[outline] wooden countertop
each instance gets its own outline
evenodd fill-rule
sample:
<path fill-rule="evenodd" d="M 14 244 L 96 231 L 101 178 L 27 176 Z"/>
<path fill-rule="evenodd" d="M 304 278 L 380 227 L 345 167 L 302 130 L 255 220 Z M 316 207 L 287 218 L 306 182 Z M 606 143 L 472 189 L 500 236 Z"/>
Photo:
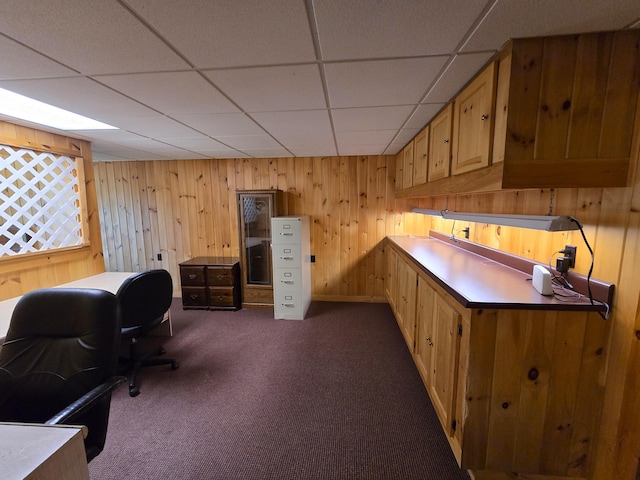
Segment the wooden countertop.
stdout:
<path fill-rule="evenodd" d="M 467 308 L 519 309 L 534 310 L 580 310 L 605 311 L 605 307 L 599 303 L 592 305 L 588 297 L 578 301 L 564 301 L 552 296 L 543 296 L 534 289 L 531 282 L 531 270 L 527 273 L 460 246 L 456 246 L 455 242 L 448 242 L 435 237 L 391 236 L 386 239 L 395 245 L 415 262 L 416 266 L 420 269 L 452 296 L 463 306 Z M 475 246 L 477 251 L 482 251 L 485 247 Z M 612 294 L 613 286 L 609 286 Z"/>

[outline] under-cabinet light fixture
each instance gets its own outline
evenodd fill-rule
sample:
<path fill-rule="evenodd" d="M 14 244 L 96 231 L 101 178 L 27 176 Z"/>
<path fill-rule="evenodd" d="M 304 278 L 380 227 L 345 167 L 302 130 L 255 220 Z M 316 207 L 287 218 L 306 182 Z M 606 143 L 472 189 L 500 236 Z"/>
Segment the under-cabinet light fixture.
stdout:
<path fill-rule="evenodd" d="M 116 129 L 118 128 L 95 120 L 39 101 L 4 89 L 0 88 L 0 114 L 27 121 L 63 130 L 99 130 Z"/>
<path fill-rule="evenodd" d="M 541 230 L 553 232 L 558 231 L 579 230 L 580 226 L 579 222 L 569 216 L 534 215 L 498 214 L 481 213 L 457 212 L 446 210 L 439 210 L 414 208 L 411 213 L 418 213 L 433 216 L 438 216 L 447 219 L 499 225 Z"/>

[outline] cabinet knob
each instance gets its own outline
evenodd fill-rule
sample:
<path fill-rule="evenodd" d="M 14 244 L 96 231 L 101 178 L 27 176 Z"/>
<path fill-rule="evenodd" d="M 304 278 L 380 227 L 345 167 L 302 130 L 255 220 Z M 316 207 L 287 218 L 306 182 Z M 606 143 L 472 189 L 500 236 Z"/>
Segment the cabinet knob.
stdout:
<path fill-rule="evenodd" d="M 425 339 L 429 346 L 433 346 L 434 345 L 432 341 L 431 342 L 431 337 L 428 337 Z"/>
<path fill-rule="evenodd" d="M 196 275 L 194 274 L 190 274 L 189 273 L 188 277 L 191 281 L 192 280 L 196 278 Z"/>
<path fill-rule="evenodd" d="M 190 294 L 190 298 L 193 300 L 197 299 L 200 296 L 197 294 L 192 294 L 194 293 Z"/>
<path fill-rule="evenodd" d="M 226 277 L 224 276 L 226 275 L 220 274 L 215 277 L 219 280 L 221 280 Z"/>
<path fill-rule="evenodd" d="M 484 114 L 482 115 L 481 116 L 481 120 L 483 121 L 487 119 L 488 119 L 488 115 Z"/>
<path fill-rule="evenodd" d="M 423 152 L 422 157 L 424 160 L 427 156 L 427 154 L 425 153 L 424 154 Z"/>
<path fill-rule="evenodd" d="M 444 143 L 446 144 L 449 143 L 449 139 L 444 139 L 443 142 Z"/>

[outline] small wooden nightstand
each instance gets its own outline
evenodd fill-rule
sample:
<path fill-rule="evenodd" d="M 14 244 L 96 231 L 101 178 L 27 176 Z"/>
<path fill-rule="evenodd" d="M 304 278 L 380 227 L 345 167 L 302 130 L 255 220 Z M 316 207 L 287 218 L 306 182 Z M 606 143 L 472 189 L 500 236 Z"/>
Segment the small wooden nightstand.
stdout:
<path fill-rule="evenodd" d="M 239 259 L 232 257 L 196 257 L 179 264 L 182 295 L 183 309 L 235 310 L 241 307 Z"/>

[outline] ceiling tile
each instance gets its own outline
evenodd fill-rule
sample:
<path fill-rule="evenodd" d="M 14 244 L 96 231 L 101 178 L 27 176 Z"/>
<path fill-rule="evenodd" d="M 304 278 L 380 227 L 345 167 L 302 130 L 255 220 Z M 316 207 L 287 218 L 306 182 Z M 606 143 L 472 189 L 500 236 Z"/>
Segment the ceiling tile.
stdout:
<path fill-rule="evenodd" d="M 0 81 L 0 87 L 50 104 L 101 121 L 111 124 L 111 120 L 117 117 L 132 116 L 159 115 L 157 113 L 142 105 L 87 78 L 81 77 L 69 78 L 42 79 L 15 81 Z"/>
<path fill-rule="evenodd" d="M 432 103 L 428 104 L 420 104 L 406 124 L 404 128 L 416 128 L 421 129 L 444 107 L 446 103 Z"/>
<path fill-rule="evenodd" d="M 308 65 L 231 69 L 204 72 L 215 84 L 219 88 L 242 108 L 245 112 L 254 112 L 292 110 L 305 110 L 326 108 L 326 103 L 318 65 Z"/>
<path fill-rule="evenodd" d="M 148 137 L 156 139 L 168 137 L 185 137 L 185 138 L 197 136 L 197 132 L 192 129 L 164 116 L 158 115 L 147 117 L 130 117 L 114 119 L 113 125 L 126 130 Z"/>
<path fill-rule="evenodd" d="M 214 87 L 196 72 L 165 72 L 161 73 L 154 73 L 98 76 L 94 78 L 98 81 L 130 97 L 135 98 L 142 103 L 150 107 L 170 115 L 183 114 L 231 113 L 238 112 L 237 108 Z"/>
<path fill-rule="evenodd" d="M 202 135 L 195 137 L 159 137 L 157 140 L 182 149 L 196 151 L 206 150 L 225 149 L 226 147 L 219 142 L 207 136 Z"/>
<path fill-rule="evenodd" d="M 257 2 L 253 0 L 193 0 L 189 2 L 180 2 L 177 9 L 175 0 L 128 0 L 128 4 L 198 68 L 205 68 L 278 64 L 315 61 L 316 57 L 304 1 L 297 0 L 271 0 L 267 2 Z"/>
<path fill-rule="evenodd" d="M 154 153 L 146 152 L 143 150 L 128 147 L 121 145 L 110 144 L 102 142 L 96 142 L 92 144 L 92 155 L 93 161 L 133 160 L 166 160 L 168 157 Z"/>
<path fill-rule="evenodd" d="M 309 110 L 306 111 L 266 112 L 252 114 L 252 116 L 265 130 L 277 137 L 281 134 L 295 135 L 298 134 L 323 136 L 331 132 L 331 127 L 327 110 Z"/>
<path fill-rule="evenodd" d="M 283 148 L 276 148 L 270 149 L 267 148 L 263 149 L 241 149 L 244 153 L 252 157 L 261 158 L 270 158 L 289 157 L 293 157 L 292 153 Z"/>
<path fill-rule="evenodd" d="M 421 103 L 445 103 L 451 100 L 462 88 L 483 66 L 496 52 L 481 52 L 479 53 L 473 53 L 456 55 L 452 62 L 423 99 Z"/>
<path fill-rule="evenodd" d="M 298 147 L 293 147 L 289 148 L 294 155 L 298 157 L 319 157 L 336 156 L 338 155 L 337 150 L 333 147 L 327 144 L 320 147 L 314 147 L 312 146 L 308 147 L 304 146 Z"/>
<path fill-rule="evenodd" d="M 233 148 L 241 150 L 264 148 L 282 148 L 270 135 L 249 135 L 247 136 L 227 136 L 215 137 L 218 141 Z"/>
<path fill-rule="evenodd" d="M 397 136 L 393 139 L 389 146 L 385 151 L 385 154 L 395 154 L 403 148 L 422 128 L 404 128 L 398 132 Z"/>
<path fill-rule="evenodd" d="M 417 104 L 449 58 L 442 56 L 419 58 L 377 61 L 350 62 L 329 64 L 325 66 L 331 108 Z"/>
<path fill-rule="evenodd" d="M 334 139 L 330 131 L 324 134 L 315 134 L 311 133 L 303 134 L 289 134 L 285 133 L 277 136 L 277 140 L 288 149 L 293 151 L 293 149 L 305 147 L 315 149 L 313 150 L 318 150 L 324 147 L 328 148 L 334 145 Z"/>
<path fill-rule="evenodd" d="M 341 132 L 371 130 L 399 129 L 408 118 L 414 107 L 409 104 L 404 106 L 374 107 L 359 108 L 337 109 L 332 110 L 332 116 L 336 132 Z"/>
<path fill-rule="evenodd" d="M 264 130 L 249 117 L 245 113 L 229 114 L 183 115 L 173 115 L 175 119 L 205 134 L 213 137 L 230 135 L 246 135 L 263 134 Z"/>
<path fill-rule="evenodd" d="M 318 2 L 313 2 L 323 60 L 356 59 L 450 54 L 454 52 L 461 39 L 486 5 L 486 0 L 431 0 L 427 3 L 423 0 L 389 0 L 373 2 L 366 0 L 325 0 Z"/>
<path fill-rule="evenodd" d="M 73 76 L 78 74 L 76 72 L 68 68 L 3 36 L 0 36 L 0 50 L 2 53 L 2 60 L 0 63 L 0 80 L 8 79 L 33 78 L 39 78 L 59 76 Z"/>
<path fill-rule="evenodd" d="M 539 0 L 530 2 L 506 0 L 498 0 L 489 13 L 463 46 L 462 51 L 472 51 L 498 49 L 510 38 L 520 38 L 534 36 L 543 36 L 572 33 L 621 29 L 640 17 L 640 10 L 637 0 L 563 0 Z"/>
<path fill-rule="evenodd" d="M 366 144 L 361 145 L 355 144 L 356 145 L 339 146 L 339 155 L 344 156 L 367 155 L 380 155 L 384 154 L 385 149 L 386 145 Z"/>
<path fill-rule="evenodd" d="M 34 49 L 84 74 L 135 72 L 189 68 L 188 64 L 152 32 L 146 28 L 141 28 L 140 22 L 118 2 L 111 0 L 102 0 L 98 2 L 89 2 L 82 0 L 3 0 L 0 18 L 0 31 Z"/>
<path fill-rule="evenodd" d="M 396 134 L 398 130 L 377 130 L 373 131 L 347 132 L 336 132 L 336 138 L 340 151 L 344 146 L 363 145 L 373 145 L 380 146 L 382 151 L 389 144 Z"/>

